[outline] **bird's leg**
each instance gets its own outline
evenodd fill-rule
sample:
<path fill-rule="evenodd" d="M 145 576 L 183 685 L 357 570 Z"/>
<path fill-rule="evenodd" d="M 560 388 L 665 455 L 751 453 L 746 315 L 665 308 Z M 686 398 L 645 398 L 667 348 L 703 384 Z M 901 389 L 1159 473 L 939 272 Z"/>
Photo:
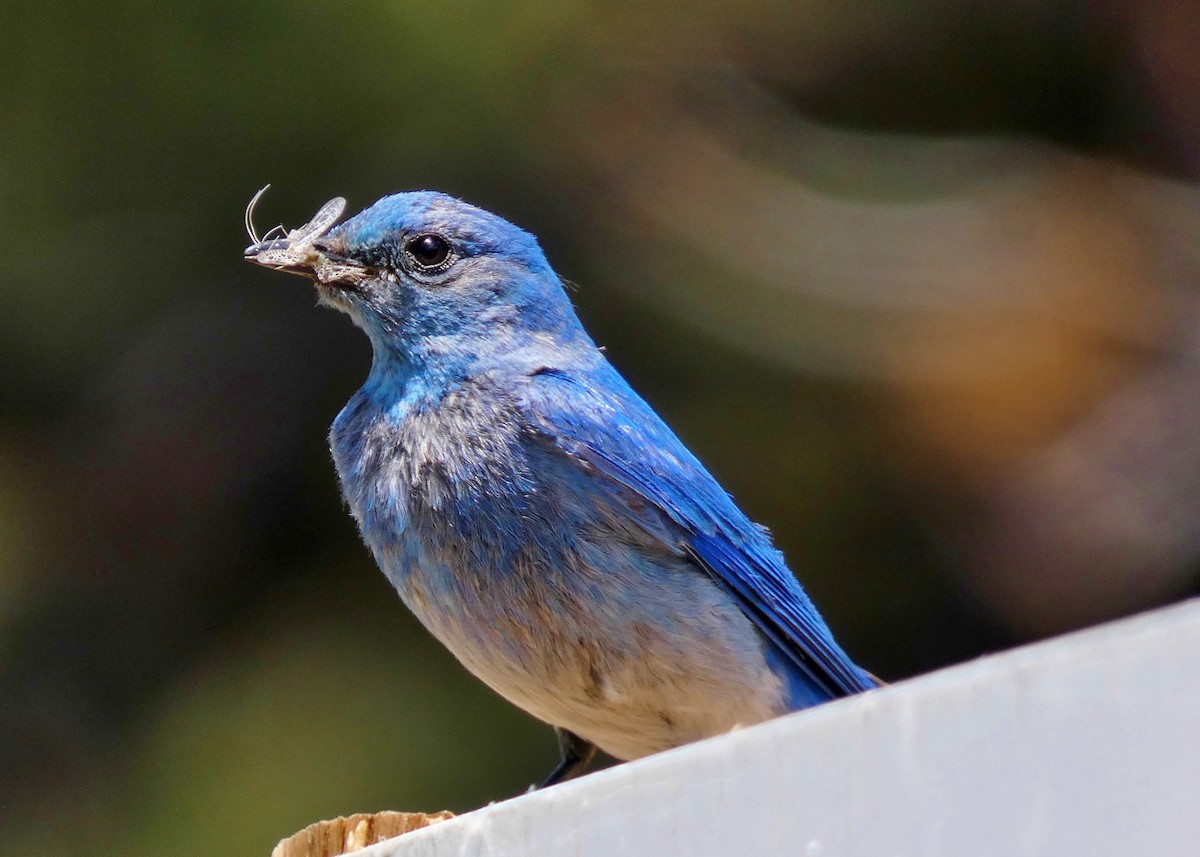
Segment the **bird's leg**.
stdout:
<path fill-rule="evenodd" d="M 555 732 L 558 740 L 561 758 L 559 763 L 537 787 L 539 789 L 551 786 L 581 774 L 594 758 L 597 750 L 594 744 L 567 730 L 555 727 Z"/>

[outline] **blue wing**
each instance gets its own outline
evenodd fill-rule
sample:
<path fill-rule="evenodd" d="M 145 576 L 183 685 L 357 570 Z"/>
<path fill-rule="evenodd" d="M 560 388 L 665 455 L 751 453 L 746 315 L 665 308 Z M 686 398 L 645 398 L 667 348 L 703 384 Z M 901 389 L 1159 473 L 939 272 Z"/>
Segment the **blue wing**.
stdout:
<path fill-rule="evenodd" d="M 672 548 L 683 553 L 735 597 L 746 614 L 816 687 L 833 698 L 871 689 L 876 683 L 844 653 L 763 529 L 753 524 L 664 423 L 605 361 L 581 374 L 546 367 L 532 374 L 524 407 L 533 429 L 585 468 L 606 477 L 619 490 L 627 491 L 658 509 L 668 522 L 666 535 L 676 540 Z"/>

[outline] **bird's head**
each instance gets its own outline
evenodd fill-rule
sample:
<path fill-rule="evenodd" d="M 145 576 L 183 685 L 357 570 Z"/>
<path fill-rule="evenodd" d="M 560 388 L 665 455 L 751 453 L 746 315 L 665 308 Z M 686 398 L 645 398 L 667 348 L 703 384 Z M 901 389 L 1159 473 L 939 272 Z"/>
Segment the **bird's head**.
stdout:
<path fill-rule="evenodd" d="M 328 202 L 309 223 L 274 240 L 260 240 L 246 219 L 253 244 L 245 250 L 246 259 L 262 266 L 310 277 L 315 281 L 320 301 L 345 312 L 369 335 L 378 358 L 391 351 L 404 358 L 433 354 L 467 358 L 528 346 L 531 340 L 551 348 L 584 336 L 560 282 L 533 236 L 500 217 L 440 192 L 410 192 L 388 196 L 337 226 L 346 203 L 341 197 Z"/>

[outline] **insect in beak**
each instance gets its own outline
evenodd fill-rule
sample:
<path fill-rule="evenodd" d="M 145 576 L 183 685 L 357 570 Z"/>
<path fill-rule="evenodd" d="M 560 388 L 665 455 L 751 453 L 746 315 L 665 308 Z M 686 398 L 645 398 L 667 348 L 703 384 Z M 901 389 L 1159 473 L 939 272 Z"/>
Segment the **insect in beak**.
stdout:
<path fill-rule="evenodd" d="M 333 227 L 345 211 L 346 199 L 337 196 L 323 205 L 308 223 L 291 231 L 275 226 L 260 238 L 253 224 L 254 208 L 270 185 L 268 183 L 254 195 L 245 212 L 245 225 L 252 244 L 245 249 L 244 256 L 250 262 L 273 269 L 309 277 L 321 284 L 350 285 L 368 275 L 365 268 L 344 257 L 331 253 L 321 240 Z M 280 237 L 272 238 L 277 229 L 282 233 Z"/>

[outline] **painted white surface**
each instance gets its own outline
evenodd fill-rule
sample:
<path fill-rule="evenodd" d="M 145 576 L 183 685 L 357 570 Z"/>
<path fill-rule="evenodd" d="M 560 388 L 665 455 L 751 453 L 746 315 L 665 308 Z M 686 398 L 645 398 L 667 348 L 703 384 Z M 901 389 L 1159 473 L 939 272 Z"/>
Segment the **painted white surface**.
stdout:
<path fill-rule="evenodd" d="M 364 857 L 622 857 L 628 855 L 851 857 L 1118 857 L 1200 857 L 1200 603 L 1192 602 L 970 663 L 616 768 L 483 809 L 359 852 Z"/>

